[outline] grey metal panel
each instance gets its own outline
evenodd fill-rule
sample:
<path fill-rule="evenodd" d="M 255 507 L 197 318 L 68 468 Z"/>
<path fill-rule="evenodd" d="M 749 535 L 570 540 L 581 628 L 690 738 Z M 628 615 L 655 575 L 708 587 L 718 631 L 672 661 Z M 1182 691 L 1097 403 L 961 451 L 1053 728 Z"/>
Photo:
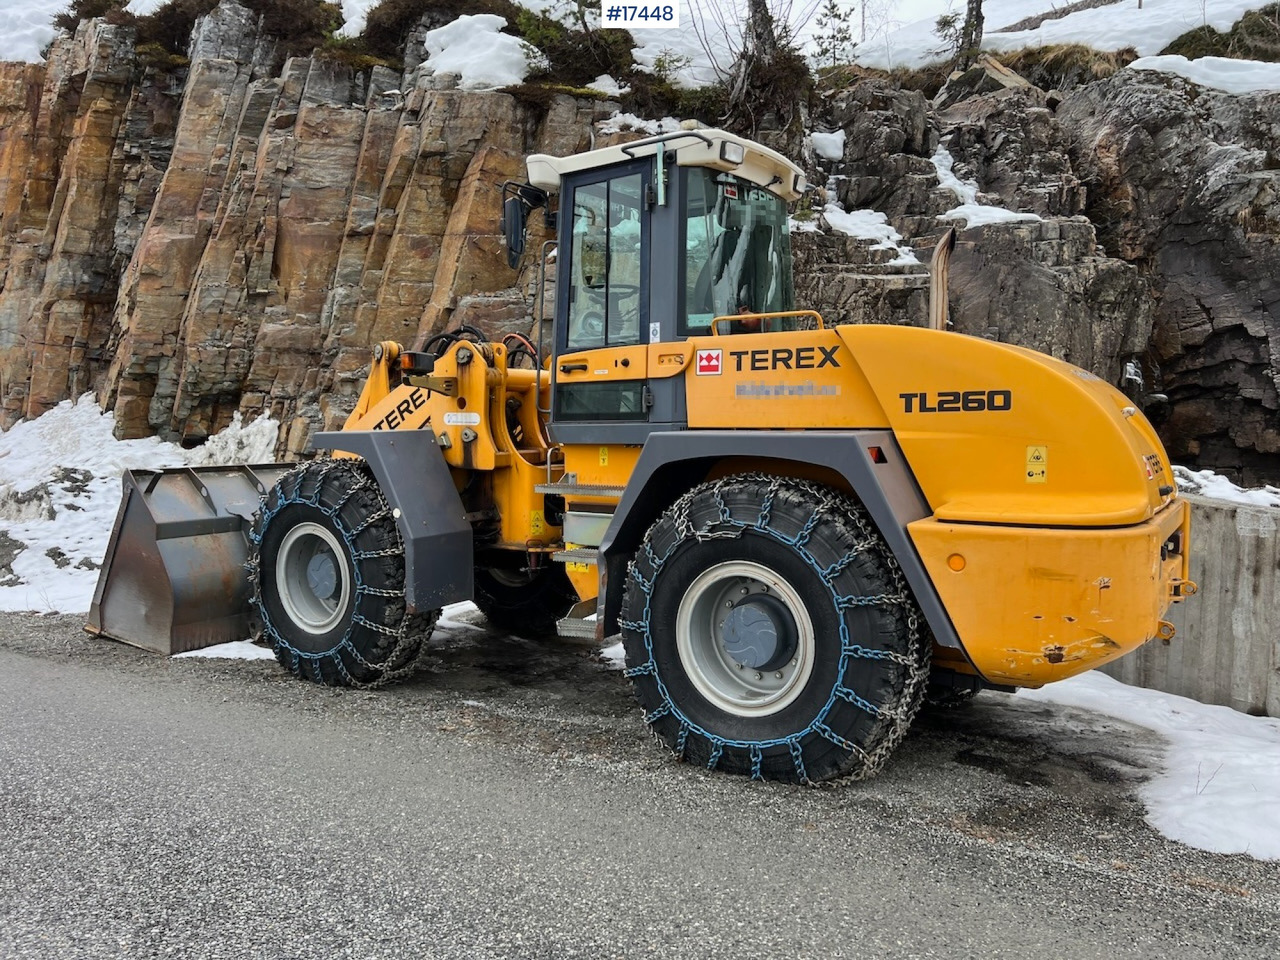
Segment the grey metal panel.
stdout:
<path fill-rule="evenodd" d="M 684 430 L 684 423 L 633 422 L 623 421 L 605 422 L 558 422 L 552 421 L 547 424 L 549 435 L 554 443 L 598 445 L 644 445 L 653 432 L 665 432 Z"/>
<path fill-rule="evenodd" d="M 311 442 L 314 449 L 335 449 L 355 454 L 366 459 L 389 504 L 398 511 L 397 524 L 405 545 L 406 575 L 406 605 L 410 612 L 423 612 L 449 603 L 473 599 L 473 533 L 443 454 L 431 430 L 409 431 L 346 431 L 317 433 Z"/>
<path fill-rule="evenodd" d="M 892 434 L 886 430 L 820 431 L 715 431 L 696 430 L 651 434 L 599 549 L 608 570 L 605 601 L 606 632 L 610 632 L 621 598 L 620 560 L 635 531 L 626 527 L 633 509 L 644 498 L 651 479 L 661 469 L 680 462 L 712 461 L 732 456 L 779 459 L 828 467 L 845 477 L 867 509 L 899 563 L 938 644 L 963 650 L 959 637 L 906 530 L 907 523 L 933 515 Z M 868 450 L 879 446 L 886 458 L 885 464 L 872 463 Z"/>
<path fill-rule="evenodd" d="M 588 513 L 570 510 L 565 513 L 563 528 L 565 542 L 581 546 L 595 547 L 599 544 L 612 519 L 612 513 Z"/>

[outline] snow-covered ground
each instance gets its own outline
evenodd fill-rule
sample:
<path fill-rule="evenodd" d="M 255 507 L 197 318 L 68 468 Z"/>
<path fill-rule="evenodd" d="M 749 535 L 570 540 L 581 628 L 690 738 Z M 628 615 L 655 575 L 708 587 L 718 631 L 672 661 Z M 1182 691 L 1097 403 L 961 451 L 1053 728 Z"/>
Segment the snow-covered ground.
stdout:
<path fill-rule="evenodd" d="M 1126 685 L 1095 671 L 1033 691 L 1022 691 L 1019 696 L 1110 715 L 1160 733 L 1169 743 L 1163 771 L 1142 787 L 1141 794 L 1147 808 L 1146 820 L 1164 835 L 1195 847 L 1222 853 L 1244 853 L 1259 859 L 1280 860 L 1280 719 L 1250 717 L 1224 706 L 1210 706 L 1182 697 Z"/>
<path fill-rule="evenodd" d="M 1076 43 L 1111 52 L 1132 45 L 1143 57 L 1156 54 L 1184 32 L 1206 25 L 1225 32 L 1246 12 L 1265 6 L 1260 0 L 1141 0 L 1122 0 L 1048 20 L 1035 29 L 1005 32 L 1003 28 L 1066 5 L 1042 0 L 985 0 L 983 7 L 985 26 L 983 49 L 1005 51 L 1053 44 Z M 938 14 L 930 12 L 910 23 L 899 16 L 887 23 L 883 35 L 859 49 L 858 62 L 869 67 L 916 67 L 937 59 L 940 42 L 933 28 Z M 963 16 L 964 4 L 956 2 L 952 8 Z"/>

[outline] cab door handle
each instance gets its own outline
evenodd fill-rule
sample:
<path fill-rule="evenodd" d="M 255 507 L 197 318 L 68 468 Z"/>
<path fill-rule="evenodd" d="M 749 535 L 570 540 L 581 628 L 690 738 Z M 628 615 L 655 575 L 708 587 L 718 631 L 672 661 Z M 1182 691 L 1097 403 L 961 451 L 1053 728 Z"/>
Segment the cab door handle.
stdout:
<path fill-rule="evenodd" d="M 561 373 L 569 373 L 577 371 L 586 371 L 589 366 L 585 363 L 567 363 L 565 364 L 561 364 L 559 368 Z"/>

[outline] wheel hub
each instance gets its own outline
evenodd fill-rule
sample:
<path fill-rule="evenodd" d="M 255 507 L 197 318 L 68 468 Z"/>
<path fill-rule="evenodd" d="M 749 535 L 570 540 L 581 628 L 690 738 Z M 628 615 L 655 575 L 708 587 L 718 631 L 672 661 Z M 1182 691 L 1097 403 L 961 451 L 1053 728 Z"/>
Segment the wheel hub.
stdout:
<path fill-rule="evenodd" d="M 732 608 L 720 627 L 725 650 L 732 659 L 745 667 L 765 671 L 776 670 L 793 658 L 796 647 L 796 624 L 782 602 L 770 594 L 750 594 Z"/>
<path fill-rule="evenodd" d="M 314 522 L 301 522 L 291 528 L 281 541 L 276 557 L 275 574 L 278 597 L 285 613 L 299 630 L 314 636 L 322 636 L 335 628 L 344 616 L 352 591 L 351 578 L 345 557 L 345 546 L 330 528 Z"/>
<path fill-rule="evenodd" d="M 307 565 L 307 577 L 308 585 L 315 596 L 325 600 L 333 599 L 338 587 L 338 577 L 336 559 L 331 553 L 327 551 L 315 554 Z"/>
<path fill-rule="evenodd" d="M 713 566 L 698 576 L 688 587 L 677 611 L 676 628 L 677 651 L 687 676 L 701 695 L 724 712 L 746 717 L 765 716 L 778 712 L 796 700 L 812 673 L 815 657 L 814 629 L 809 614 L 796 590 L 774 570 L 752 561 L 730 561 Z"/>

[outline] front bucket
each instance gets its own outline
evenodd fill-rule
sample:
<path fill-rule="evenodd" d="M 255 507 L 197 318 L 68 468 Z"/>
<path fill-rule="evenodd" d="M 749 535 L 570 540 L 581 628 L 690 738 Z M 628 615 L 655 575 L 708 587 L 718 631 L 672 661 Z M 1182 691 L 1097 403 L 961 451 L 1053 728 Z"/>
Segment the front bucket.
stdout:
<path fill-rule="evenodd" d="M 123 476 L 123 495 L 89 614 L 88 631 L 167 655 L 248 637 L 249 587 L 245 565 L 248 555 L 248 533 L 262 497 L 293 464 L 182 468 L 163 470 L 126 470 Z"/>

